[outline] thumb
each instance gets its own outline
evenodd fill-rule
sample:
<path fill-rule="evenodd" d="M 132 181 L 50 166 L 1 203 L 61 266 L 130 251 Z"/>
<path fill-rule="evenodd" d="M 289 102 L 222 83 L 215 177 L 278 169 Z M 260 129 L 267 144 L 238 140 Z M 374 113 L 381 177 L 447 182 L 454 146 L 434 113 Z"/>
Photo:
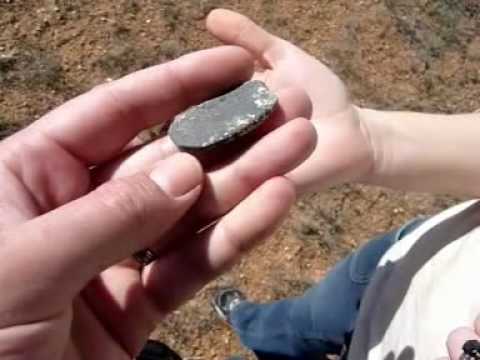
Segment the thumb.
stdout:
<path fill-rule="evenodd" d="M 140 174 L 106 183 L 82 198 L 77 200 L 2 234 L 0 240 L 5 246 L 0 247 L 0 255 L 4 260 L 0 272 L 0 282 L 8 299 L 18 304 L 27 301 L 39 301 L 39 297 L 49 297 L 47 304 L 54 298 L 64 298 L 77 293 L 97 274 L 108 267 L 128 257 L 156 241 L 183 216 L 199 195 L 203 176 L 200 164 L 192 156 L 185 154 L 177 154 L 158 163 L 150 174 Z M 19 286 L 19 284 L 33 284 L 30 286 Z M 0 302 L 9 301 L 4 298 Z"/>
<path fill-rule="evenodd" d="M 275 47 L 279 39 L 262 28 L 247 17 L 236 12 L 224 9 L 215 9 L 207 16 L 206 24 L 208 31 L 214 36 L 222 42 L 226 44 L 239 46 L 245 49 L 251 53 L 256 57 L 264 59 L 268 63 L 272 63 L 276 61 Z M 270 54 L 273 50 L 274 55 Z"/>

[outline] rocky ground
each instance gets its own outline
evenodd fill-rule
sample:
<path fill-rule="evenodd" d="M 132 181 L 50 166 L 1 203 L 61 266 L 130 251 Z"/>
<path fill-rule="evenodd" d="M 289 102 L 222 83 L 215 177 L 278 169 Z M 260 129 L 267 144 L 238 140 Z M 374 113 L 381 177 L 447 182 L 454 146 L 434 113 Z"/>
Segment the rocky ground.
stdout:
<path fill-rule="evenodd" d="M 67 99 L 100 83 L 138 69 L 174 58 L 187 52 L 217 44 L 205 31 L 204 18 L 210 10 L 219 6 L 238 10 L 250 16 L 271 31 L 297 44 L 333 68 L 348 83 L 357 104 L 385 109 L 402 109 L 449 113 L 471 111 L 480 107 L 480 7 L 477 0 L 190 0 L 38 0 L 0 0 L 0 137 L 7 136 Z M 208 305 L 209 297 L 216 287 L 231 284 L 241 287 L 254 299 L 266 301 L 300 293 L 313 282 L 320 279 L 332 264 L 371 236 L 389 229 L 414 216 L 436 212 L 457 201 L 449 197 L 395 192 L 355 185 L 345 185 L 320 194 L 312 194 L 300 200 L 287 221 L 274 237 L 244 260 L 238 267 L 207 288 L 195 299 L 170 316 L 153 335 L 178 350 L 187 359 L 224 359 L 226 355 L 243 352 L 233 334 L 215 318 Z"/>

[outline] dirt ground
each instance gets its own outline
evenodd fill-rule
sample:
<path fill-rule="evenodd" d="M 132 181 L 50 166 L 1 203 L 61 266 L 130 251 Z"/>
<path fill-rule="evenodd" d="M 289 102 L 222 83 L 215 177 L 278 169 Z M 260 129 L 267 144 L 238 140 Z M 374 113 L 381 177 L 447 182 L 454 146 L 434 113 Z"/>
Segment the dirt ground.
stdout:
<path fill-rule="evenodd" d="M 144 0 L 37 0 L 0 0 L 0 136 L 5 136 L 24 126 L 60 103 L 96 85 L 135 70 L 174 58 L 184 53 L 218 44 L 205 32 L 204 21 L 207 12 L 216 7 L 226 7 L 247 14 L 271 31 L 297 44 L 330 66 L 345 80 L 358 104 L 383 109 L 403 109 L 436 112 L 467 112 L 480 107 L 480 3 L 476 0 Z M 313 282 L 321 279 L 332 264 L 373 235 L 386 231 L 417 215 L 434 213 L 458 201 L 449 197 L 396 192 L 355 185 L 345 185 L 322 193 L 309 195 L 299 201 L 286 222 L 276 235 L 246 258 L 232 271 L 205 289 L 193 300 L 167 318 L 153 335 L 180 352 L 185 359 L 222 359 L 231 354 L 246 354 L 228 328 L 216 319 L 208 304 L 211 294 L 217 286 L 236 285 L 260 302 L 299 294 Z"/>

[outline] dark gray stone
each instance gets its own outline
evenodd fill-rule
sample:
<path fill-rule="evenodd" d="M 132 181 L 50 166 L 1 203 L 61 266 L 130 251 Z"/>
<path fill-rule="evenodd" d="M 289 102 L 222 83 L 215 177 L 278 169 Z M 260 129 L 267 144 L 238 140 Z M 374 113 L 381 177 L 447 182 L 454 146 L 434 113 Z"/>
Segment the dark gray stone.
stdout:
<path fill-rule="evenodd" d="M 260 125 L 273 111 L 278 101 L 277 97 L 271 92 L 262 81 L 249 81 L 231 92 L 198 105 L 177 116 L 167 132 L 175 144 L 182 150 L 208 150 L 220 144 L 229 142 L 250 132 Z"/>

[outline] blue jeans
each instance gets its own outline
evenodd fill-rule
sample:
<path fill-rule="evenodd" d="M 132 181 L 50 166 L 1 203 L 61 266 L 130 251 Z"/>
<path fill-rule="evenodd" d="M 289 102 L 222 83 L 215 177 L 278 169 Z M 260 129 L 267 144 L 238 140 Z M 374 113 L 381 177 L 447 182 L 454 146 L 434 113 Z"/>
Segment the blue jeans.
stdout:
<path fill-rule="evenodd" d="M 321 359 L 327 354 L 339 354 L 344 346 L 348 345 L 350 336 L 354 329 L 362 297 L 380 259 L 391 246 L 422 223 L 424 219 L 417 219 L 396 230 L 373 239 L 336 265 L 323 280 L 305 292 L 303 296 L 277 301 L 269 304 L 241 303 L 236 307 L 230 317 L 231 324 L 238 335 L 243 345 L 255 352 L 259 359 L 264 360 L 300 359 L 305 360 Z"/>

